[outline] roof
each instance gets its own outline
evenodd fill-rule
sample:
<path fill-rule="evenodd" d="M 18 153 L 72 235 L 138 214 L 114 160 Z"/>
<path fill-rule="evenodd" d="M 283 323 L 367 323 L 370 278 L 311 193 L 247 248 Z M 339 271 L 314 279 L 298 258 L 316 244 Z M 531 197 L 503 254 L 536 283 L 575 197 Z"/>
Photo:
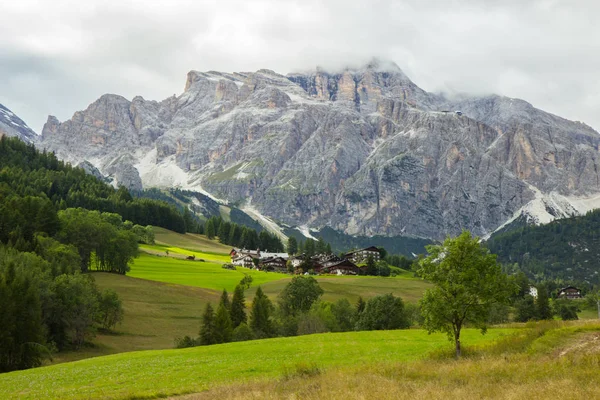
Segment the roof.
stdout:
<path fill-rule="evenodd" d="M 279 257 L 287 260 L 289 258 L 289 254 L 287 253 L 274 253 L 262 252 L 260 253 L 260 257 L 261 259 L 268 258 L 274 258 Z"/>
<path fill-rule="evenodd" d="M 378 248 L 374 246 L 371 246 L 366 248 L 356 250 L 346 253 L 346 255 L 348 255 L 364 251 L 380 252 Z"/>
<path fill-rule="evenodd" d="M 563 288 L 559 290 L 559 293 L 565 291 L 569 289 L 571 289 L 579 291 L 581 290 L 573 286 L 569 286 L 564 288 Z"/>

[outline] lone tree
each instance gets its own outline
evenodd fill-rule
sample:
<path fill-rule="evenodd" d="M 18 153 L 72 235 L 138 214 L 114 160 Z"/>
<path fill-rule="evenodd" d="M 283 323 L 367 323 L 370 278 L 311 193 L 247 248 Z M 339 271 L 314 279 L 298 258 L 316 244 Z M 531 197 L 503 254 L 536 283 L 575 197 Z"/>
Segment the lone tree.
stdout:
<path fill-rule="evenodd" d="M 450 341 L 455 341 L 456 357 L 460 357 L 461 353 L 460 333 L 466 322 L 481 329 L 481 333 L 485 335 L 491 306 L 496 303 L 507 303 L 511 295 L 517 290 L 516 286 L 501 269 L 496 262 L 496 255 L 490 253 L 488 249 L 480 245 L 479 238 L 471 236 L 470 231 L 465 231 L 456 238 L 447 238 L 442 245 L 427 245 L 428 256 L 420 261 L 417 271 L 422 277 L 435 285 L 433 289 L 427 290 L 421 302 L 422 313 L 424 318 L 423 326 L 429 333 L 438 332 L 446 332 Z"/>

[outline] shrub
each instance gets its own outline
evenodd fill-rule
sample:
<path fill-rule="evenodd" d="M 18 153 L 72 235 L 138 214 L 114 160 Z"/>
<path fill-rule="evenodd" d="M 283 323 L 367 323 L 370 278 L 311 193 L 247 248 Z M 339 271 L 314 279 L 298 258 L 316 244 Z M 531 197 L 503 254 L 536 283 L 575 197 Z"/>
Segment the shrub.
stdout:
<path fill-rule="evenodd" d="M 236 327 L 233 332 L 232 339 L 234 342 L 252 340 L 254 339 L 254 335 L 252 331 L 249 326 L 245 323 L 242 323 Z"/>

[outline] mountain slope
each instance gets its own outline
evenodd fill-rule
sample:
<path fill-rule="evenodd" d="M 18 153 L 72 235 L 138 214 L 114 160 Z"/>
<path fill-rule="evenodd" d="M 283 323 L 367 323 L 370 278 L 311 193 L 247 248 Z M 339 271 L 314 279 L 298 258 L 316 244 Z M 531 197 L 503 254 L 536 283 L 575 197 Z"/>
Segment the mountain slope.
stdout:
<path fill-rule="evenodd" d="M 22 120 L 6 107 L 0 104 L 0 137 L 5 135 L 10 136 L 17 137 L 28 143 L 33 143 L 37 141 L 38 135 Z"/>
<path fill-rule="evenodd" d="M 50 116 L 43 130 L 43 146 L 75 164 L 87 160 L 118 182 L 133 186 L 175 186 L 195 190 L 260 213 L 289 226 L 330 227 L 350 235 L 407 235 L 438 239 L 466 228 L 485 236 L 520 215 L 538 222 L 585 212 L 597 204 L 587 200 L 600 192 L 597 157 L 600 134 L 583 124 L 571 122 L 536 109 L 524 101 L 495 96 L 452 100 L 420 90 L 396 65 L 374 61 L 362 68 L 331 73 L 321 70 L 284 76 L 266 69 L 251 73 L 189 72 L 183 95 L 156 102 L 137 97 L 130 101 L 115 95 L 105 95 L 64 123 Z"/>
<path fill-rule="evenodd" d="M 597 284 L 600 280 L 600 210 L 595 210 L 585 215 L 557 220 L 545 225 L 535 226 L 522 226 L 506 232 L 500 232 L 494 235 L 486 242 L 486 246 L 494 253 L 498 255 L 498 260 L 507 265 L 519 264 L 519 269 L 537 281 L 542 281 L 548 279 L 561 279 L 567 282 L 571 281 L 586 282 Z"/>

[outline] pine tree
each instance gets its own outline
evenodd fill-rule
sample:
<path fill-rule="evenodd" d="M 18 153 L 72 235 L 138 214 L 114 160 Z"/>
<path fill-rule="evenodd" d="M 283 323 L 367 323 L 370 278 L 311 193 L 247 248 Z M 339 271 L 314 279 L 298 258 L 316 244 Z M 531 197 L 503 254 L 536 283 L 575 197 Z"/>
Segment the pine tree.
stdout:
<path fill-rule="evenodd" d="M 287 252 L 292 255 L 296 254 L 298 250 L 298 245 L 296 237 L 290 236 L 288 240 L 287 247 Z"/>
<path fill-rule="evenodd" d="M 326 249 L 326 254 L 330 255 L 334 252 L 332 252 L 332 248 L 330 244 L 328 243 L 327 242 Z"/>
<path fill-rule="evenodd" d="M 216 330 L 216 325 L 214 311 L 211 304 L 209 302 L 205 309 L 205 311 L 202 317 L 202 323 L 200 331 L 200 335 L 199 339 L 201 345 L 209 345 L 217 343 Z"/>
<path fill-rule="evenodd" d="M 206 235 L 208 238 L 209 239 L 214 239 L 215 235 L 215 229 L 213 219 L 212 221 L 212 218 L 208 220 L 206 224 Z"/>
<path fill-rule="evenodd" d="M 232 325 L 235 330 L 240 324 L 247 322 L 246 308 L 245 301 L 244 289 L 241 285 L 237 285 L 234 292 L 232 301 L 231 306 L 231 315 Z"/>
<path fill-rule="evenodd" d="M 367 259 L 366 266 L 366 273 L 367 275 L 376 276 L 378 275 L 378 271 L 377 266 L 374 259 L 370 254 Z"/>
<path fill-rule="evenodd" d="M 270 318 L 270 314 L 273 307 L 271 302 L 263 292 L 260 286 L 257 289 L 252 305 L 250 320 L 250 326 L 256 337 L 260 338 L 269 337 L 273 334 L 273 327 Z"/>
<path fill-rule="evenodd" d="M 362 297 L 359 297 L 359 298 L 356 305 L 356 310 L 358 315 L 359 315 L 364 311 L 366 304 Z"/>
<path fill-rule="evenodd" d="M 317 242 L 316 245 L 316 249 L 315 249 L 317 254 L 324 254 L 326 251 L 326 244 L 323 238 L 321 237 L 320 237 Z"/>
<path fill-rule="evenodd" d="M 231 309 L 231 303 L 229 299 L 228 292 L 224 289 L 221 296 L 220 301 L 220 305 L 223 305 L 229 312 Z"/>
<path fill-rule="evenodd" d="M 233 332 L 232 323 L 229 312 L 227 308 L 222 301 L 219 305 L 215 318 L 215 333 L 216 343 L 224 343 L 231 342 Z"/>
<path fill-rule="evenodd" d="M 218 233 L 219 241 L 221 243 L 229 244 L 229 239 L 231 227 L 231 224 L 228 222 L 224 222 L 220 224 L 220 225 Z"/>
<path fill-rule="evenodd" d="M 538 296 L 536 300 L 536 312 L 538 320 L 548 320 L 552 319 L 553 314 L 549 302 L 547 286 L 541 285 L 538 288 Z"/>

